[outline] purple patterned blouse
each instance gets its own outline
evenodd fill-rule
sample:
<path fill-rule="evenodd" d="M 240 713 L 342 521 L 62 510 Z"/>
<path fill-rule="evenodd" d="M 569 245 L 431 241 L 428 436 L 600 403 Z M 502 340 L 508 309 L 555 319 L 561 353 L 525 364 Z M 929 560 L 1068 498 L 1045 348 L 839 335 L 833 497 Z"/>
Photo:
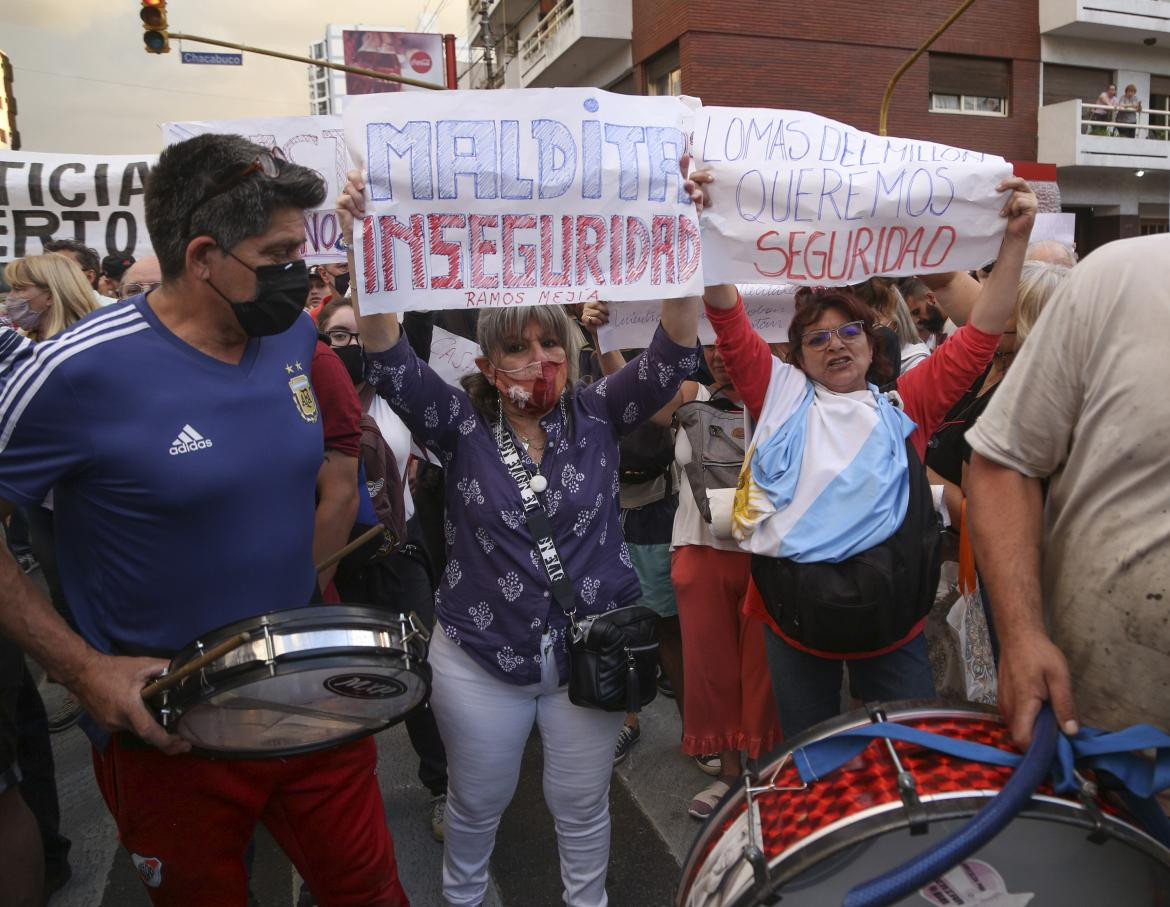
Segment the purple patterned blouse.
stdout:
<path fill-rule="evenodd" d="M 562 680 L 568 679 L 564 636 L 569 621 L 552 598 L 550 583 L 525 522 L 519 490 L 499 456 L 492 423 L 475 412 L 465 391 L 448 384 L 421 361 L 404 339 L 385 352 L 368 355 L 366 381 L 386 399 L 419 440 L 441 457 L 447 468 L 445 528 L 448 564 L 436 595 L 436 616 L 449 637 L 492 673 L 515 684 L 538 683 L 541 676 L 540 638 L 548 627 Z M 555 408 L 541 420 L 549 441 L 539 469 L 549 485 L 539 496 L 550 518 L 558 551 L 576 589 L 578 614 L 583 616 L 634 603 L 642 594 L 619 526 L 618 439 L 666 404 L 698 363 L 699 348 L 678 346 L 659 328 L 649 348 L 616 373 L 590 385 L 579 385 L 565 401 L 571 427 L 567 434 L 561 408 Z M 538 470 L 517 438 L 516 445 L 530 474 Z"/>

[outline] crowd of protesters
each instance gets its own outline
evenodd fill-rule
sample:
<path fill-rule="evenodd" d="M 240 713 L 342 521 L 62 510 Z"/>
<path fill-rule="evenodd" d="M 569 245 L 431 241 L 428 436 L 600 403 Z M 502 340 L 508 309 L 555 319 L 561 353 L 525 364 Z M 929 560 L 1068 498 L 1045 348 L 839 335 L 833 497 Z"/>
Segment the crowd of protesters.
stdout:
<path fill-rule="evenodd" d="M 313 174 L 239 138 L 204 136 L 165 151 L 148 186 L 147 217 L 157 255 L 137 261 L 98 254 L 75 241 L 8 263 L 0 347 L 0 503 L 12 558 L 0 558 L 0 876 L 29 891 L 58 889 L 69 877 L 47 735 L 90 715 L 100 787 L 130 851 L 158 819 L 125 790 L 137 779 L 170 788 L 168 802 L 197 803 L 214 788 L 254 790 L 261 763 L 207 763 L 162 729 L 134 696 L 175 633 L 142 628 L 142 619 L 170 620 L 157 603 L 136 617 L 93 578 L 108 567 L 141 596 L 185 583 L 166 561 L 194 529 L 166 530 L 132 558 L 114 550 L 123 528 L 179 519 L 168 476 L 128 457 L 138 437 L 106 438 L 93 395 L 124 394 L 150 429 L 155 407 L 183 404 L 195 387 L 214 398 L 242 385 L 268 345 L 283 367 L 306 363 L 323 419 L 324 449 L 295 438 L 203 481 L 228 483 L 224 510 L 206 512 L 207 527 L 230 521 L 250 505 L 254 519 L 305 520 L 288 529 L 287 550 L 256 563 L 229 535 L 199 562 L 230 577 L 263 568 L 302 593 L 263 611 L 312 600 L 417 612 L 432 630 L 430 702 L 406 720 L 430 802 L 432 834 L 445 845 L 441 884 L 447 903 L 482 904 L 495 837 L 534 724 L 541 732 L 545 797 L 555 820 L 566 903 L 605 904 L 612 766 L 635 753 L 645 720 L 572 705 L 565 694 L 570 615 L 551 605 L 549 580 L 500 451 L 512 442 L 546 511 L 582 616 L 640 602 L 658 614 L 660 690 L 676 697 L 681 747 L 698 773 L 677 808 L 704 820 L 748 767 L 854 702 L 937 697 L 943 690 L 924 630 L 927 616 L 947 592 L 938 562 L 950 556 L 969 497 L 987 621 L 1005 662 L 1000 686 L 1007 716 L 1019 742 L 1042 698 L 1075 730 L 1072 684 L 1060 647 L 1072 652 L 1071 678 L 1099 723 L 1111 720 L 1098 638 L 1124 637 L 1134 659 L 1121 714 L 1168 726 L 1165 630 L 1153 651 L 1093 616 L 1094 595 L 1069 584 L 1033 554 L 1066 521 L 1087 545 L 1096 538 L 1092 497 L 1107 483 L 1105 453 L 1082 454 L 1086 432 L 1106 446 L 1132 428 L 1137 316 L 1103 314 L 1098 297 L 1148 266 L 1150 292 L 1133 291 L 1154 309 L 1166 247 L 1152 238 L 1096 254 L 1084 265 L 1061 243 L 1029 244 L 1037 198 L 1020 178 L 998 186 L 1006 230 L 994 267 L 978 272 L 874 278 L 854 287 L 801 287 L 786 342 L 766 344 L 732 285 L 707 287 L 703 299 L 664 301 L 660 326 L 648 349 L 601 355 L 596 333 L 609 320 L 607 303 L 398 316 L 362 314 L 351 259 L 305 269 L 279 289 L 270 268 L 297 268 L 300 210 L 321 201 Z M 367 739 L 297 765 L 323 786 L 311 808 L 317 859 L 290 850 L 311 894 L 324 903 L 404 904 Z M 191 903 L 181 887 L 198 883 L 204 903 L 235 903 L 247 886 L 243 849 L 279 801 L 284 845 L 299 815 L 276 781 L 263 799 L 219 807 L 200 820 L 231 832 L 206 852 L 183 847 L 175 833 L 152 827 L 169 889 L 150 888 L 156 903 Z M 330 568 L 301 590 L 306 567 L 347 542 L 374 492 L 361 484 L 359 438 L 372 424 L 393 464 L 377 492 L 389 492 L 401 542 L 365 564 Z M 436 326 L 479 344 L 478 370 L 456 387 L 428 367 L 431 333 Z M 1142 579 L 1146 621 L 1165 626 L 1166 530 Z M 881 549 L 905 568 L 861 594 L 853 565 L 859 555 Z M 49 715 L 14 642 L 68 689 Z M 361 177 L 353 173 L 337 206 L 347 239 L 364 208 Z M 1052 643 L 1041 604 L 1052 587 L 1077 600 Z M 1162 462 L 1170 442 L 1142 444 L 1125 467 L 1136 483 Z M 722 190 L 701 170 L 686 189 L 699 207 Z M 1125 513 L 1148 512 L 1140 487 L 1116 492 Z M 222 436 L 263 427 L 206 414 Z M 702 348 L 695 341 L 703 304 L 718 341 Z M 311 511 L 271 495 L 312 487 Z M 279 330 L 248 321 L 247 306 L 269 307 Z M 209 612 L 205 630 L 259 610 Z M 266 497 L 255 486 L 256 469 L 276 475 Z M 51 604 L 22 576 L 41 571 Z M 1077 333 L 1080 320 L 1102 322 L 1094 339 Z M 1147 388 L 1168 360 L 1150 361 Z M 727 446 L 709 450 L 705 439 L 721 433 Z"/>

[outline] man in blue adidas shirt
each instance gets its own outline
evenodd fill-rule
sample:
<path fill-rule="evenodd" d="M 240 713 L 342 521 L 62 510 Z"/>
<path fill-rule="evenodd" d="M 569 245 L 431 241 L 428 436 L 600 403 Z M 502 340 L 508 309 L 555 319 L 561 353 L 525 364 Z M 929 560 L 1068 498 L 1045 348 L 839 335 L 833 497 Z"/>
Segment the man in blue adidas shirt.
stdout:
<path fill-rule="evenodd" d="M 92 720 L 114 736 L 97 735 L 93 764 L 99 784 L 155 905 L 245 904 L 246 888 L 243 854 L 257 820 L 265 821 L 322 903 L 356 905 L 405 905 L 374 772 L 375 750 L 371 739 L 303 756 L 268 760 L 212 760 L 188 752 L 185 742 L 165 733 L 142 703 L 139 692 L 172 653 L 202 633 L 248 616 L 305 605 L 316 592 L 312 550 L 315 481 L 322 462 L 322 429 L 308 374 L 317 333 L 302 308 L 307 294 L 302 210 L 321 203 L 325 185 L 313 171 L 284 161 L 238 136 L 204 135 L 165 149 L 146 186 L 146 220 L 164 277 L 161 288 L 103 309 L 56 338 L 23 351 L 0 377 L 0 511 L 40 502 L 52 488 L 62 580 L 81 635 L 74 634 L 4 552 L 0 554 L 0 627 L 76 695 Z"/>

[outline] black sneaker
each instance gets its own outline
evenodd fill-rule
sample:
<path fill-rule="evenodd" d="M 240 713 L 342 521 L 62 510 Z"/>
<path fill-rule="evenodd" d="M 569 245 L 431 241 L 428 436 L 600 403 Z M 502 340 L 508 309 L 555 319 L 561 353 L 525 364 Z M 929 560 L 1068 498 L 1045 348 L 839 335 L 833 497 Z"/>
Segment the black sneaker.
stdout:
<path fill-rule="evenodd" d="M 640 737 L 640 727 L 637 725 L 631 726 L 627 724 L 623 724 L 618 736 L 614 756 L 614 763 L 616 764 L 622 761 L 628 754 L 630 750 Z"/>
<path fill-rule="evenodd" d="M 657 688 L 661 694 L 669 698 L 675 698 L 675 692 L 671 683 L 667 676 L 660 669 L 657 678 Z"/>
<path fill-rule="evenodd" d="M 72 694 L 66 693 L 60 705 L 48 718 L 48 728 L 50 733 L 59 733 L 69 729 L 77 723 L 81 713 L 81 708 L 77 700 Z"/>

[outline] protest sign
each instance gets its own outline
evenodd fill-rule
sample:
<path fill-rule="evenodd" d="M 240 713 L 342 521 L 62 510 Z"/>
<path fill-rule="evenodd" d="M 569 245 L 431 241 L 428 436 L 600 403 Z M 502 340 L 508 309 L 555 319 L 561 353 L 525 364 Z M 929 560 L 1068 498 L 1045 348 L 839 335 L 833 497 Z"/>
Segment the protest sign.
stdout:
<path fill-rule="evenodd" d="M 345 260 L 346 254 L 339 244 L 341 235 L 335 211 L 335 201 L 345 183 L 347 170 L 351 169 L 346 151 L 340 116 L 295 116 L 290 117 L 212 121 L 171 122 L 163 125 L 164 142 L 169 145 L 205 133 L 238 134 L 266 148 L 279 148 L 286 159 L 316 171 L 326 183 L 326 197 L 318 209 L 305 212 L 306 243 L 302 250 L 303 257 L 310 263 Z"/>
<path fill-rule="evenodd" d="M 77 155 L 0 151 L 0 262 L 42 253 L 42 243 L 55 239 L 76 239 L 97 250 L 99 255 L 141 258 L 152 253 L 145 225 L 143 194 L 146 175 L 158 157 L 151 155 Z"/>
<path fill-rule="evenodd" d="M 474 359 L 480 355 L 480 348 L 475 342 L 438 327 L 433 327 L 430 356 L 428 363 L 433 370 L 449 384 L 459 386 L 459 379 L 466 374 L 479 371 Z"/>
<path fill-rule="evenodd" d="M 1075 213 L 1053 213 L 1039 212 L 1036 216 L 1030 239 L 1032 243 L 1044 240 L 1053 240 L 1061 243 L 1071 248 L 1075 248 Z"/>
<path fill-rule="evenodd" d="M 794 313 L 795 287 L 770 284 L 743 284 L 738 286 L 748 315 L 757 332 L 768 343 L 788 341 L 787 331 Z M 604 353 L 620 349 L 641 349 L 648 346 L 660 320 L 660 302 L 635 302 L 610 305 L 610 321 L 597 332 L 599 349 Z M 699 342 L 705 345 L 715 343 L 715 332 L 707 318 L 705 310 L 700 309 Z"/>
<path fill-rule="evenodd" d="M 875 274 L 894 276 L 977 268 L 996 258 L 1006 222 L 999 214 L 1006 197 L 994 188 L 1013 171 L 1002 158 L 929 142 L 876 136 L 810 113 L 785 110 L 705 107 L 696 112 L 694 146 L 696 165 L 713 171 L 712 204 L 702 217 L 703 268 L 707 284 L 747 281 L 836 286 L 861 282 Z"/>
<path fill-rule="evenodd" d="M 626 300 L 671 298 L 697 294 L 702 287 L 697 219 L 677 166 L 693 124 L 693 112 L 676 97 L 628 97 L 594 89 L 569 88 L 388 94 L 348 98 L 344 114 L 346 138 L 352 159 L 367 171 L 367 216 L 355 236 L 356 282 L 367 312 L 442 308 L 571 303 L 593 299 Z"/>

